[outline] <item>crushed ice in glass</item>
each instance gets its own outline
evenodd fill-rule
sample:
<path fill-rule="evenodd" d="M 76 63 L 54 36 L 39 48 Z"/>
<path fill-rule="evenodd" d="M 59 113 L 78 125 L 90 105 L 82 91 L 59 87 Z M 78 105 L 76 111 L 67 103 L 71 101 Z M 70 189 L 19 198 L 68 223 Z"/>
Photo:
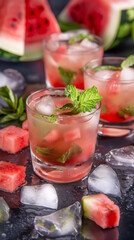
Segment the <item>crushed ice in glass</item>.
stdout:
<path fill-rule="evenodd" d="M 113 169 L 109 166 L 104 164 L 101 164 L 89 175 L 88 180 L 88 188 L 90 191 L 99 192 L 103 192 L 103 193 L 112 195 L 116 196 L 121 197 L 120 183 L 118 179 L 117 175 Z"/>
<path fill-rule="evenodd" d="M 8 220 L 10 215 L 9 216 L 10 209 L 3 197 L 0 197 L 0 223 L 1 223 Z"/>
<path fill-rule="evenodd" d="M 20 199 L 21 203 L 31 205 L 42 206 L 53 209 L 57 209 L 58 205 L 58 198 L 57 193 L 53 185 L 49 184 L 42 184 L 44 185 L 28 186 L 24 186 L 21 190 L 21 197 Z"/>
<path fill-rule="evenodd" d="M 118 166 L 131 167 L 129 168 L 134 167 L 134 146 L 125 146 L 127 147 L 117 148 L 119 149 L 114 149 L 110 151 L 106 154 L 106 162 L 107 162 L 112 165 Z"/>
<path fill-rule="evenodd" d="M 54 113 L 55 105 L 53 100 L 51 96 L 44 96 L 46 97 L 42 97 L 40 100 L 36 105 L 36 110 L 41 114 L 50 115 Z"/>
<path fill-rule="evenodd" d="M 97 77 L 101 78 L 102 81 L 104 81 L 108 79 L 112 78 L 112 76 L 114 73 L 114 71 L 108 70 L 99 70 L 101 71 L 96 71 L 95 73 L 95 77 Z"/>
<path fill-rule="evenodd" d="M 70 206 L 57 211 L 57 212 L 52 213 L 52 214 L 40 217 L 41 216 L 36 216 L 34 222 L 35 228 L 38 232 L 41 235 L 47 237 L 58 237 L 68 235 L 75 236 L 79 233 L 81 226 L 81 204 L 78 202 L 73 203 L 75 204 L 70 205 Z"/>
<path fill-rule="evenodd" d="M 87 49 L 96 49 L 97 48 L 97 44 L 94 42 L 90 41 L 86 38 L 82 40 L 80 44 L 80 46 L 81 46 Z"/>

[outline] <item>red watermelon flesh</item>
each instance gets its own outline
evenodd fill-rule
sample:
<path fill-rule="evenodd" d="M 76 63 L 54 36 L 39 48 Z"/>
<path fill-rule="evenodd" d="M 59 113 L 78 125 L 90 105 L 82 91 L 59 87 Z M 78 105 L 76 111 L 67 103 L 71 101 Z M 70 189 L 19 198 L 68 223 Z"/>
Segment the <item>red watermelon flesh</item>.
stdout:
<path fill-rule="evenodd" d="M 4 0 L 0 2 L 0 48 L 6 51 L 8 51 L 18 55 L 23 55 L 24 53 L 25 30 L 25 1 L 23 0 L 12 0 Z"/>
<path fill-rule="evenodd" d="M 88 218 L 95 222 L 98 225 L 104 229 L 119 226 L 120 212 L 119 207 L 116 205 L 115 205 L 113 201 L 109 199 L 106 195 L 102 194 L 93 194 L 95 195 L 84 196 L 82 199 L 83 213 L 84 217 Z"/>
<path fill-rule="evenodd" d="M 29 135 L 28 131 L 18 127 L 14 126 L 9 126 L 0 130 L 0 149 L 3 149 L 1 150 L 6 151 L 13 154 L 21 150 L 29 145 Z"/>
<path fill-rule="evenodd" d="M 4 0 L 0 2 L 1 9 L 0 7 L 0 17 L 1 21 L 0 28 L 0 49 L 13 53 L 17 55 L 22 56 L 22 60 L 30 60 L 30 58 L 39 57 L 43 56 L 42 46 L 42 42 L 45 37 L 49 34 L 57 32 L 60 32 L 60 29 L 56 19 L 51 9 L 47 0 L 8 0 L 4 1 Z"/>
<path fill-rule="evenodd" d="M 0 161 L 0 189 L 6 191 L 11 192 L 11 193 L 15 191 L 18 187 L 24 183 L 25 183 L 25 167 L 23 166 L 18 166 L 9 162 Z"/>

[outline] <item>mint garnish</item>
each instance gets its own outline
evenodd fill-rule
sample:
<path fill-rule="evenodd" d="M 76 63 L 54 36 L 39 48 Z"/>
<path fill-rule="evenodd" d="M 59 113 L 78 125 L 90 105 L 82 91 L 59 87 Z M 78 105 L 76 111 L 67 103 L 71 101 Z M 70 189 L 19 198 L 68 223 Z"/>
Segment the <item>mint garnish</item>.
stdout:
<path fill-rule="evenodd" d="M 21 98 L 23 97 L 18 98 L 8 86 L 2 86 L 4 87 L 0 87 L 0 98 L 3 99 L 7 106 L 5 107 L 1 107 L 0 110 L 0 123 L 6 123 L 11 121 L 16 120 L 24 121 L 26 118 L 26 108 L 25 101 Z"/>
<path fill-rule="evenodd" d="M 49 116 L 36 114 L 37 116 L 38 117 L 39 117 L 53 123 L 54 122 L 56 122 L 57 118 L 58 117 L 54 114 L 53 114 Z"/>
<path fill-rule="evenodd" d="M 45 156 L 47 159 L 62 163 L 64 164 L 66 161 L 76 154 L 81 153 L 82 151 L 82 150 L 79 145 L 78 145 L 74 143 L 72 145 L 65 153 L 61 154 L 58 150 L 59 149 L 52 148 L 48 148 L 36 146 L 36 153 L 40 155 Z"/>
<path fill-rule="evenodd" d="M 108 110 L 106 106 L 102 104 L 101 111 L 102 115 L 103 114 L 108 112 Z"/>
<path fill-rule="evenodd" d="M 89 35 L 81 33 L 75 37 L 71 37 L 69 40 L 69 44 L 73 44 L 81 41 L 85 39 L 89 39 L 87 40 L 92 41 L 94 40 L 94 37 L 92 35 L 88 34 Z"/>
<path fill-rule="evenodd" d="M 76 113 L 85 112 L 91 112 L 93 108 L 97 108 L 96 107 L 97 102 L 101 101 L 102 97 L 103 96 L 99 95 L 97 87 L 93 86 L 92 88 L 89 88 L 85 90 L 80 93 L 75 86 L 70 86 L 68 85 L 65 90 L 65 95 L 71 99 L 73 106 L 73 110 L 70 112 L 76 114 Z"/>
<path fill-rule="evenodd" d="M 76 72 L 66 69 L 65 69 L 61 67 L 57 68 L 59 69 L 59 72 L 62 79 L 65 85 L 68 85 L 73 84 L 74 80 L 76 76 Z"/>
<path fill-rule="evenodd" d="M 119 67 L 108 65 L 104 65 L 96 67 L 93 69 L 94 71 L 95 72 L 103 70 L 111 70 L 115 71 L 120 70 L 123 68 Z"/>
<path fill-rule="evenodd" d="M 126 116 L 124 115 L 134 116 L 134 105 L 130 105 L 132 106 L 128 106 L 125 108 L 121 108 L 118 113 L 119 116 L 123 118 Z"/>
<path fill-rule="evenodd" d="M 121 64 L 122 69 L 123 68 L 126 67 L 130 67 L 134 65 L 134 55 L 132 55 L 128 56 Z"/>

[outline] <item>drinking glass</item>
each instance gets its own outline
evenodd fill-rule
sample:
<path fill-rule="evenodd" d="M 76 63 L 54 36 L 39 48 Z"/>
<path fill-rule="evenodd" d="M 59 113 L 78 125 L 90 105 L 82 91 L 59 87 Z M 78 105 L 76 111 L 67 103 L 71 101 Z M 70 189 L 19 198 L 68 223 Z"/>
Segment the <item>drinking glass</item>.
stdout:
<path fill-rule="evenodd" d="M 93 156 L 95 149 L 98 126 L 100 113 L 100 103 L 97 104 L 96 108 L 91 112 L 81 113 L 73 115 L 65 111 L 57 113 L 56 109 L 61 107 L 65 104 L 69 102 L 69 98 L 65 97 L 65 93 L 64 89 L 53 89 L 41 90 L 34 93 L 29 96 L 27 100 L 27 114 L 29 127 L 30 141 L 30 146 L 33 168 L 36 174 L 42 178 L 54 182 L 64 183 L 69 182 L 73 182 L 83 178 L 89 173 L 93 162 Z M 49 115 L 45 113 L 52 113 L 52 109 L 56 114 L 56 115 L 53 114 Z"/>
<path fill-rule="evenodd" d="M 50 87 L 64 87 L 69 84 L 75 85 L 77 88 L 82 89 L 84 88 L 83 70 L 82 67 L 89 61 L 96 58 L 101 62 L 103 53 L 103 44 L 102 39 L 96 36 L 92 35 L 86 30 L 78 30 L 76 31 L 72 31 L 64 33 L 53 34 L 46 38 L 44 42 L 44 60 L 46 75 L 46 85 Z"/>

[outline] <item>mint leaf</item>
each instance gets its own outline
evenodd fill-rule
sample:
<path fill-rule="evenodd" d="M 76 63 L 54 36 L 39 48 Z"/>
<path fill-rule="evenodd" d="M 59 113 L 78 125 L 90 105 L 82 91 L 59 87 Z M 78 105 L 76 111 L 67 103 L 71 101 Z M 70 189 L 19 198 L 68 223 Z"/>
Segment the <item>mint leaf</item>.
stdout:
<path fill-rule="evenodd" d="M 107 113 L 108 111 L 107 107 L 106 106 L 102 104 L 101 111 L 102 115 L 103 113 Z"/>
<path fill-rule="evenodd" d="M 64 111 L 73 109 L 73 104 L 72 103 L 68 103 L 64 105 L 60 108 L 56 108 L 55 111 Z"/>
<path fill-rule="evenodd" d="M 53 122 L 51 123 L 56 122 L 57 118 L 55 114 L 53 114 L 49 116 L 41 115 L 40 116 L 40 117 L 46 119 L 48 121 Z"/>
<path fill-rule="evenodd" d="M 85 39 L 89 39 L 87 40 L 92 41 L 94 40 L 94 37 L 92 35 L 88 34 L 89 35 L 81 33 L 75 37 L 71 37 L 69 40 L 69 44 L 73 44 L 81 41 Z"/>
<path fill-rule="evenodd" d="M 91 112 L 93 108 L 96 108 L 96 103 L 100 101 L 101 101 L 102 97 L 99 95 L 97 87 L 93 86 L 92 88 L 88 89 L 87 89 L 80 94 L 79 99 L 79 107 L 78 111 L 81 112 Z"/>
<path fill-rule="evenodd" d="M 81 26 L 75 23 L 71 22 L 65 22 L 59 19 L 58 18 L 58 22 L 62 32 L 73 30 L 81 29 Z"/>
<path fill-rule="evenodd" d="M 76 87 L 71 85 L 71 86 L 68 85 L 65 89 L 65 95 L 70 98 L 71 102 L 72 101 L 75 105 L 78 100 L 78 96 L 79 98 L 80 94 Z"/>
<path fill-rule="evenodd" d="M 59 69 L 59 72 L 62 79 L 65 85 L 68 85 L 73 84 L 74 81 L 76 76 L 76 72 L 62 68 L 62 67 L 57 68 Z"/>
<path fill-rule="evenodd" d="M 134 105 L 130 105 L 132 106 L 128 106 L 125 108 L 121 108 L 118 113 L 119 116 L 125 118 L 125 115 L 134 116 Z"/>
<path fill-rule="evenodd" d="M 123 68 L 126 67 L 130 67 L 134 65 L 134 55 L 132 55 L 128 56 L 121 64 L 122 69 Z"/>
<path fill-rule="evenodd" d="M 134 19 L 134 8 L 132 9 L 130 9 L 126 11 L 127 15 L 129 21 L 133 21 Z"/>
<path fill-rule="evenodd" d="M 134 39 L 134 20 L 131 25 L 131 34 L 133 41 Z"/>
<path fill-rule="evenodd" d="M 61 154 L 58 150 L 59 149 L 52 148 L 48 148 L 36 146 L 36 153 L 40 155 L 45 156 L 47 159 L 62 163 L 64 164 L 66 161 L 76 154 L 78 154 L 82 152 L 82 149 L 78 145 L 74 143 L 65 153 Z"/>
<path fill-rule="evenodd" d="M 93 69 L 94 71 L 95 72 L 103 70 L 110 70 L 117 71 L 123 69 L 120 67 L 113 66 L 109 65 L 103 65 L 96 67 Z"/>
<path fill-rule="evenodd" d="M 0 110 L 0 123 L 6 123 L 13 120 L 20 120 L 22 115 L 24 119 L 24 115 L 25 113 L 25 117 L 24 121 L 26 118 L 26 109 L 25 105 L 26 105 L 24 101 L 21 96 L 18 100 L 18 98 L 16 94 L 15 96 L 13 92 L 8 86 L 2 86 L 4 87 L 0 87 L 0 98 L 4 100 L 4 101 L 7 105 L 7 107 L 1 107 Z"/>

